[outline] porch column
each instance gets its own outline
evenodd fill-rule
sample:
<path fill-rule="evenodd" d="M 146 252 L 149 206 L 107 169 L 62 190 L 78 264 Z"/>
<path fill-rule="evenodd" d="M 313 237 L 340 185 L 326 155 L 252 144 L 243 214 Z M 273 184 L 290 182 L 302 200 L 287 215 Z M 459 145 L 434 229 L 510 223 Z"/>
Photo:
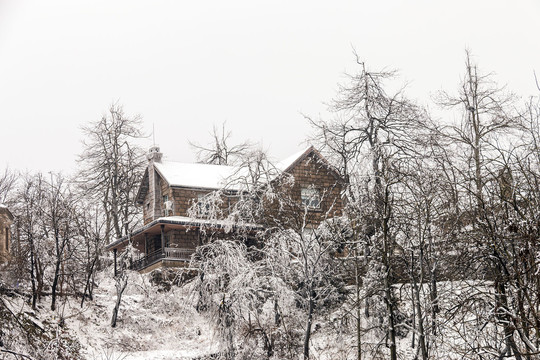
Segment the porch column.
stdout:
<path fill-rule="evenodd" d="M 161 242 L 162 254 L 164 257 L 165 253 L 165 237 L 164 230 L 164 226 L 163 224 L 159 227 L 161 227 Z"/>
<path fill-rule="evenodd" d="M 146 232 L 144 235 L 144 239 L 145 243 L 144 248 L 145 256 L 149 255 L 148 254 L 148 235 Z"/>

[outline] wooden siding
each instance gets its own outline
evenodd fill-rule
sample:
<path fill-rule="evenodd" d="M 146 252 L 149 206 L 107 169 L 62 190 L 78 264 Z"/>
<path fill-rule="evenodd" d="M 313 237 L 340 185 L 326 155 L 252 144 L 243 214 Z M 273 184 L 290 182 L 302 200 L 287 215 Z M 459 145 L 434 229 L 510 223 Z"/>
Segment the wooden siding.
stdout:
<path fill-rule="evenodd" d="M 303 216 L 304 208 L 302 204 L 301 193 L 303 188 L 313 188 L 318 190 L 321 196 L 321 203 L 318 209 L 309 209 L 307 219 L 310 226 L 316 226 L 326 218 L 342 215 L 343 207 L 343 201 L 341 197 L 342 187 L 341 181 L 329 167 L 325 161 L 319 157 L 317 152 L 311 152 L 289 171 L 295 180 L 292 188 L 288 190 L 287 196 L 293 200 L 291 206 L 283 213 L 281 217 L 292 217 Z M 197 202 L 200 195 L 208 194 L 211 190 L 188 188 L 172 187 L 150 166 L 149 171 L 149 190 L 144 201 L 143 207 L 144 225 L 162 216 L 188 216 L 188 209 Z M 238 199 L 233 196 L 228 196 L 223 199 L 222 209 L 225 215 L 228 208 Z M 173 211 L 165 214 L 163 199 L 164 194 L 168 196 L 168 200 L 173 203 Z M 269 213 L 275 216 L 278 211 L 275 204 L 268 204 Z M 266 219 L 260 219 L 262 224 L 267 223 Z"/>
<path fill-rule="evenodd" d="M 12 224 L 12 220 L 6 214 L 0 213 L 0 262 L 4 261 L 9 259 L 9 254 L 11 247 L 11 242 L 10 225 Z"/>
<path fill-rule="evenodd" d="M 292 169 L 291 174 L 295 179 L 292 191 L 292 197 L 301 205 L 301 189 L 312 187 L 318 190 L 321 196 L 321 204 L 319 209 L 313 209 L 309 211 L 311 218 L 314 222 L 319 223 L 326 217 L 342 216 L 343 205 L 343 201 L 341 197 L 342 187 L 340 180 L 333 173 L 323 161 L 319 159 L 315 153 L 311 153 Z"/>

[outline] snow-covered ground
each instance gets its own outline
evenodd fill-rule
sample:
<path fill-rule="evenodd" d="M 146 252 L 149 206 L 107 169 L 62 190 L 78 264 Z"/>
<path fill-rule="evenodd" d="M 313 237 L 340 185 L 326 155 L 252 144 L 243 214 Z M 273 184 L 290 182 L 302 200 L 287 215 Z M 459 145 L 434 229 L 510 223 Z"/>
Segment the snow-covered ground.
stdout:
<path fill-rule="evenodd" d="M 23 297 L 9 296 L 0 296 L 2 301 L 15 313 L 24 314 L 36 328 L 44 329 L 53 335 L 43 343 L 45 358 L 54 358 L 56 338 L 68 338 L 67 347 L 79 348 L 72 353 L 80 353 L 83 359 L 94 360 L 198 360 L 209 359 L 222 349 L 214 324 L 203 314 L 198 313 L 195 309 L 196 300 L 190 296 L 191 283 L 181 287 L 173 286 L 167 291 L 150 283 L 151 276 L 130 272 L 128 285 L 122 299 L 117 326 L 112 329 L 110 322 L 116 297 L 115 282 L 108 270 L 99 273 L 93 301 L 86 301 L 82 309 L 80 305 L 80 297 L 60 297 L 58 309 L 54 312 L 50 310 L 50 297 L 43 298 L 34 313 Z M 469 299 L 480 294 L 488 295 L 490 286 L 486 283 L 445 282 L 439 283 L 441 314 L 441 325 L 438 335 L 430 340 L 430 359 L 456 359 L 467 358 L 467 343 L 472 338 L 478 345 L 492 341 L 486 337 L 493 333 L 492 327 L 476 323 L 475 318 L 470 310 L 458 311 L 449 318 L 447 313 L 459 299 Z M 320 315 L 315 319 L 311 341 L 311 353 L 314 360 L 341 360 L 356 359 L 356 311 L 351 303 L 347 302 Z M 365 358 L 382 356 L 388 352 L 383 335 L 376 328 L 381 318 L 373 315 L 369 318 L 361 317 L 362 337 L 362 348 Z M 413 331 L 410 323 L 397 340 L 399 359 L 413 359 L 417 353 L 418 347 L 411 347 Z M 400 311 L 406 318 L 410 318 L 412 307 L 407 295 L 411 288 L 404 284 L 400 287 L 401 299 Z M 476 306 L 474 313 L 487 310 Z M 372 304 L 372 311 L 376 311 L 378 304 Z M 14 348 L 26 354 L 25 348 Z"/>
<path fill-rule="evenodd" d="M 96 290 L 94 302 L 89 302 L 84 311 L 77 315 L 77 305 L 68 311 L 79 319 L 71 324 L 71 330 L 83 346 L 83 353 L 90 359 L 105 358 L 103 354 L 111 354 L 106 358 L 141 359 L 191 359 L 215 353 L 218 345 L 211 327 L 203 316 L 198 314 L 190 303 L 186 288 L 173 287 L 169 292 L 159 292 L 158 287 L 150 285 L 148 275 L 141 275 L 132 271 L 129 278 L 128 286 L 122 298 L 118 322 L 116 328 L 111 328 L 110 320 L 116 296 L 114 282 L 108 274 L 102 272 L 98 281 L 100 287 Z"/>
<path fill-rule="evenodd" d="M 174 287 L 168 292 L 159 292 L 158 287 L 150 285 L 148 275 L 141 275 L 135 272 L 130 272 L 128 285 L 122 298 L 117 326 L 112 329 L 110 322 L 116 296 L 114 281 L 107 272 L 101 272 L 96 280 L 99 285 L 95 290 L 93 301 L 86 301 L 82 309 L 80 305 L 80 298 L 60 297 L 58 309 L 50 312 L 50 298 L 46 297 L 42 299 L 36 312 L 32 312 L 30 306 L 22 299 L 10 299 L 9 303 L 18 312 L 32 314 L 38 326 L 43 327 L 42 323 L 50 324 L 69 337 L 78 341 L 81 346 L 81 354 L 87 359 L 111 360 L 122 359 L 129 360 L 148 359 L 194 359 L 214 354 L 219 346 L 209 323 L 190 304 L 186 288 Z M 64 326 L 57 326 L 63 317 Z"/>

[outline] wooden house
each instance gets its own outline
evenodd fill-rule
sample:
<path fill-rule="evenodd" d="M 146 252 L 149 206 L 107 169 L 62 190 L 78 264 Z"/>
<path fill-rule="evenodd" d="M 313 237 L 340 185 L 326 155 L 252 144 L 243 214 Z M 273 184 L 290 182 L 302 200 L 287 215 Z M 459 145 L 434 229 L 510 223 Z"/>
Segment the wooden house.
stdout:
<path fill-rule="evenodd" d="M 11 241 L 11 231 L 10 229 L 14 218 L 12 214 L 6 206 L 0 203 L 0 263 L 8 261 L 10 257 Z"/>
<path fill-rule="evenodd" d="M 148 152 L 148 164 L 136 197 L 136 202 L 142 209 L 143 225 L 128 236 L 118 239 L 106 247 L 116 253 L 130 243 L 140 252 L 141 257 L 133 262 L 132 268 L 143 272 L 147 272 L 159 267 L 185 266 L 197 247 L 212 239 L 201 229 L 211 227 L 214 234 L 222 238 L 233 237 L 229 224 L 223 219 L 194 218 L 189 216 L 188 209 L 201 203 L 201 199 L 210 193 L 220 190 L 221 204 L 225 213 L 237 200 L 242 190 L 234 184 L 233 178 L 245 170 L 239 167 L 205 164 L 182 163 L 163 160 L 159 148 L 155 147 Z M 266 181 L 277 183 L 284 175 L 294 179 L 287 190 L 295 205 L 286 210 L 280 209 L 272 209 L 272 219 L 280 218 L 291 221 L 298 214 L 306 215 L 310 226 L 316 226 L 326 217 L 341 216 L 343 207 L 342 198 L 342 181 L 337 173 L 316 149 L 311 146 L 275 165 L 275 174 Z M 262 218 L 260 222 L 241 225 L 247 241 L 250 233 L 254 233 L 269 226 L 269 222 Z"/>

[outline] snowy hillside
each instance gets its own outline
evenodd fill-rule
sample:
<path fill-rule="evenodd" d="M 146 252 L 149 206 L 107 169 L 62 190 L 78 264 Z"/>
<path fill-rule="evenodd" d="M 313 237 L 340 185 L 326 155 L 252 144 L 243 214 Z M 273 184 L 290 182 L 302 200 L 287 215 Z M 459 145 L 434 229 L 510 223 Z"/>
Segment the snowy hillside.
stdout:
<path fill-rule="evenodd" d="M 128 286 L 123 297 L 117 327 L 111 328 L 110 321 L 115 299 L 114 281 L 108 270 L 97 275 L 99 286 L 95 291 L 94 301 L 87 301 L 80 309 L 80 298 L 64 297 L 57 311 L 52 312 L 48 309 L 49 299 L 43 297 L 36 312 L 32 311 L 28 303 L 20 296 L 3 296 L 2 300 L 16 313 L 22 313 L 33 319 L 36 326 L 46 330 L 53 335 L 60 335 L 74 341 L 70 347 L 75 350 L 79 342 L 81 358 L 89 359 L 196 359 L 217 352 L 218 345 L 214 338 L 214 334 L 208 323 L 189 303 L 189 299 L 185 288 L 173 287 L 169 292 L 159 292 L 159 287 L 150 285 L 149 277 L 130 272 Z M 53 338 L 42 356 L 53 355 L 58 347 Z M 13 342 L 14 347 L 22 354 L 27 354 L 26 349 L 17 345 Z M 10 334 L 5 334 L 3 338 L 8 338 Z"/>
<path fill-rule="evenodd" d="M 94 300 L 85 302 L 84 307 L 80 308 L 80 299 L 69 296 L 63 297 L 57 310 L 53 312 L 48 309 L 50 298 L 43 297 L 36 311 L 32 311 L 26 297 L 18 294 L 4 292 L 1 298 L 3 305 L 15 314 L 19 315 L 22 322 L 29 319 L 24 331 L 3 322 L 2 332 L 5 348 L 0 347 L 4 359 L 20 359 L 2 350 L 8 348 L 30 359 L 143 360 L 173 359 L 186 360 L 218 359 L 226 346 L 208 312 L 196 310 L 197 302 L 192 281 L 178 287 L 165 280 L 157 283 L 151 279 L 161 278 L 159 273 L 141 275 L 130 271 L 128 286 L 124 293 L 116 329 L 110 326 L 111 315 L 115 300 L 115 284 L 109 268 L 98 274 Z M 465 338 L 474 339 L 479 344 L 487 340 L 494 329 L 488 327 L 479 329 L 473 321 L 475 312 L 463 310 L 451 311 L 461 300 L 471 297 L 466 291 L 472 287 L 483 288 L 482 284 L 451 282 L 440 284 L 442 315 L 446 324 L 443 331 L 435 337 L 430 345 L 432 359 L 460 359 L 470 345 Z M 311 343 L 313 359 L 337 360 L 356 359 L 356 310 L 350 300 L 338 306 L 331 306 L 315 319 Z M 372 303 L 369 308 L 373 315 L 366 317 L 365 305 L 360 308 L 362 333 L 361 345 L 365 354 L 384 354 L 389 350 L 377 329 L 383 319 L 376 315 L 382 304 Z M 418 354 L 418 338 L 410 322 L 406 320 L 398 331 L 398 353 L 400 359 L 412 359 Z M 245 359 L 269 358 L 260 353 L 261 343 L 248 341 L 247 338 L 236 342 L 238 358 Z M 401 285 L 399 291 L 401 295 L 400 317 L 410 318 L 413 311 L 409 286 Z M 18 341 L 32 332 L 38 332 L 42 338 L 34 337 L 32 342 L 41 341 L 37 354 L 28 344 L 28 340 Z M 291 354 L 290 358 L 302 358 L 300 352 Z M 354 293 L 354 288 L 350 287 L 349 292 Z M 276 355 L 270 359 L 279 359 Z M 10 319 L 4 316 L 3 321 Z"/>

